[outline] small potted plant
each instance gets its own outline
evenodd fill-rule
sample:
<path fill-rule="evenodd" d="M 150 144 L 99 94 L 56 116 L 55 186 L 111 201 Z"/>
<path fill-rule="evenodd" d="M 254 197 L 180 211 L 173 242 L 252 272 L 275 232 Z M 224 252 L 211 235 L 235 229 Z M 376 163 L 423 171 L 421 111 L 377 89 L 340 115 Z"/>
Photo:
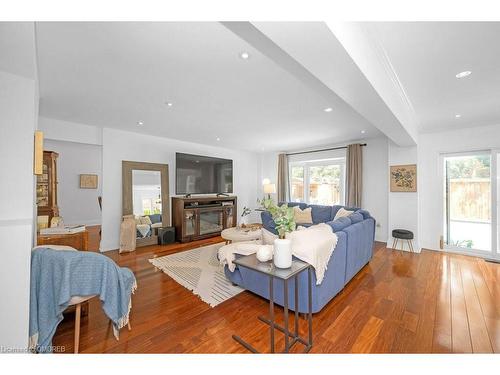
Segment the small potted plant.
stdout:
<path fill-rule="evenodd" d="M 278 232 L 279 238 L 274 241 L 274 263 L 277 268 L 287 268 L 291 267 L 292 261 L 292 255 L 291 240 L 286 238 L 286 233 L 294 231 L 296 227 L 294 219 L 293 209 L 286 204 L 282 204 L 281 206 L 276 205 L 272 199 L 268 198 L 264 198 L 261 202 L 262 207 L 268 211 L 271 215 L 275 224 L 276 231 Z"/>

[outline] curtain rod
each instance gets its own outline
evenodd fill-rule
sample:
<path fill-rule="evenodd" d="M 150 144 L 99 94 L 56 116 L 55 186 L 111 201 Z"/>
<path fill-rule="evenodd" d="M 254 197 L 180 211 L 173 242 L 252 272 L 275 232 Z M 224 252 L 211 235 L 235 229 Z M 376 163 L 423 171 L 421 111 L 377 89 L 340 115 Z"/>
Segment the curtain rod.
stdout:
<path fill-rule="evenodd" d="M 347 149 L 347 146 L 343 146 L 341 147 L 336 147 L 332 148 L 322 149 L 307 151 L 290 153 L 286 153 L 287 156 L 312 153 L 327 151 L 343 149 Z M 367 144 L 365 143 L 363 144 L 359 144 L 362 146 L 367 146 Z"/>

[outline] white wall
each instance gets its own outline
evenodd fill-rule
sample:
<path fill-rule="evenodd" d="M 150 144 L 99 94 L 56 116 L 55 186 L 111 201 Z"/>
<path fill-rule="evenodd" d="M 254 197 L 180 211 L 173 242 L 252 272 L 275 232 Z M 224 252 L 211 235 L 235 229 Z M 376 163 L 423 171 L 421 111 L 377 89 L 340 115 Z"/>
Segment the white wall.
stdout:
<path fill-rule="evenodd" d="M 419 189 L 420 185 L 419 178 L 420 167 L 417 170 L 417 192 L 389 192 L 388 188 L 388 228 L 387 237 L 389 240 L 387 246 L 392 248 L 392 229 L 404 229 L 412 231 L 415 237 L 413 243 L 416 250 L 420 249 L 419 242 Z M 417 164 L 417 147 L 399 147 L 389 140 L 388 165 L 387 169 L 389 172 L 389 167 L 394 165 Z M 402 248 L 399 243 L 397 248 Z"/>
<path fill-rule="evenodd" d="M 383 137 L 379 138 L 371 139 L 366 140 L 367 146 L 363 147 L 363 181 L 362 204 L 363 208 L 369 211 L 376 220 L 375 240 L 385 242 L 387 241 L 388 215 L 388 183 L 389 179 L 388 172 L 388 138 Z"/>
<path fill-rule="evenodd" d="M 48 139 L 73 142 L 97 145 L 102 145 L 102 129 L 95 126 L 72 122 L 54 119 L 40 116 L 39 119 L 39 127 L 44 133 L 44 137 Z"/>
<path fill-rule="evenodd" d="M 500 148 L 500 125 L 487 126 L 425 134 L 420 135 L 418 150 L 419 197 L 421 237 L 421 246 L 430 249 L 439 250 L 439 240 L 443 232 L 443 201 L 442 168 L 440 164 L 440 154 L 495 149 Z"/>
<path fill-rule="evenodd" d="M 101 213 L 98 204 L 98 196 L 102 195 L 102 146 L 98 145 L 46 139 L 44 143 L 44 150 L 51 151 L 55 151 L 59 153 L 57 165 L 58 169 L 58 203 L 60 214 L 63 218 L 65 224 L 76 224 L 97 225 L 101 223 Z M 94 174 L 98 175 L 98 189 L 81 189 L 79 183 L 79 174 Z M 50 131 L 46 136 L 50 137 Z"/>
<path fill-rule="evenodd" d="M 0 174 L 2 181 L 0 185 L 0 251 L 1 255 L 0 270 L 0 299 L 1 303 L 0 316 L 0 345 L 4 347 L 26 348 L 28 341 L 30 266 L 31 247 L 33 242 L 34 202 L 33 149 L 33 140 L 37 119 L 37 95 L 36 80 L 0 71 L 0 161 Z"/>
<path fill-rule="evenodd" d="M 119 235 L 122 212 L 121 196 L 122 186 L 122 160 L 159 163 L 169 164 L 169 183 L 170 195 L 175 195 L 175 152 L 181 152 L 207 155 L 217 157 L 233 159 L 234 172 L 233 176 L 234 182 L 234 193 L 238 198 L 238 212 L 241 213 L 243 206 L 256 207 L 257 189 L 259 182 L 255 180 L 259 173 L 259 159 L 257 154 L 181 141 L 104 128 L 103 133 L 103 205 L 101 250 L 105 251 L 119 248 Z"/>
<path fill-rule="evenodd" d="M 387 240 L 388 210 L 388 140 L 385 136 L 379 138 L 356 141 L 356 143 L 365 143 L 368 145 L 363 148 L 363 189 L 362 204 L 363 208 L 368 210 L 377 221 L 376 235 L 375 236 L 376 240 L 385 242 Z M 277 177 L 277 164 L 278 152 L 270 152 L 261 154 L 259 185 L 264 178 L 269 178 L 272 183 L 276 183 Z M 310 158 L 312 154 L 314 158 L 321 158 L 345 156 L 345 151 L 333 151 L 335 152 L 311 154 L 302 156 L 292 156 L 294 160 Z M 259 197 L 263 196 L 262 186 L 260 185 L 258 189 Z M 318 147 L 319 148 L 325 148 L 343 146 L 343 145 L 333 145 Z"/>

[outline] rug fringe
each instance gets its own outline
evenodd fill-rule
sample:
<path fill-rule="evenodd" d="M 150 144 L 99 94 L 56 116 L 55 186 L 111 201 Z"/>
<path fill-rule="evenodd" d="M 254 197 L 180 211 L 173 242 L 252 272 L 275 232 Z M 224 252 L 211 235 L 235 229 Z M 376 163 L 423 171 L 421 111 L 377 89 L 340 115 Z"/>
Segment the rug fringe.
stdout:
<path fill-rule="evenodd" d="M 217 267 L 210 261 L 216 254 L 219 247 L 223 246 L 223 242 L 219 244 L 206 246 L 169 255 L 163 257 L 148 259 L 152 265 L 166 274 L 179 284 L 190 291 L 204 302 L 213 307 L 238 294 L 245 289 L 233 286 L 231 282 L 227 279 L 222 268 L 217 261 Z M 173 270 L 174 267 L 189 269 L 198 268 L 203 275 L 203 271 L 213 273 L 213 275 L 209 274 L 213 285 L 205 285 L 200 287 L 201 284 L 194 286 Z M 222 293 L 214 289 L 221 285 L 221 277 L 223 277 L 225 284 L 222 285 L 226 290 Z M 190 258 L 189 253 L 196 254 Z M 228 293 L 229 297 L 222 295 Z M 201 261 L 203 263 L 196 263 Z"/>

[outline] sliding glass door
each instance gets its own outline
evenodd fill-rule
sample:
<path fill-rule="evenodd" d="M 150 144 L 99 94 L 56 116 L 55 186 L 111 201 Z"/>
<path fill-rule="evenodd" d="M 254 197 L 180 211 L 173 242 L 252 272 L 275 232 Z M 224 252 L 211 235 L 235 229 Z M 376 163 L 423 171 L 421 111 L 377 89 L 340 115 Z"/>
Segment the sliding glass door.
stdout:
<path fill-rule="evenodd" d="M 446 248 L 472 255 L 483 255 L 487 257 L 496 254 L 497 244 L 497 230 L 496 221 L 497 203 L 496 176 L 497 154 L 489 151 L 443 155 L 444 185 L 444 240 Z"/>
<path fill-rule="evenodd" d="M 332 159 L 317 161 L 299 162 L 291 163 L 289 168 L 290 190 L 291 201 L 298 202 L 305 202 L 311 204 L 328 205 L 343 204 L 344 200 L 344 189 L 345 159 L 341 158 L 337 159 Z"/>

